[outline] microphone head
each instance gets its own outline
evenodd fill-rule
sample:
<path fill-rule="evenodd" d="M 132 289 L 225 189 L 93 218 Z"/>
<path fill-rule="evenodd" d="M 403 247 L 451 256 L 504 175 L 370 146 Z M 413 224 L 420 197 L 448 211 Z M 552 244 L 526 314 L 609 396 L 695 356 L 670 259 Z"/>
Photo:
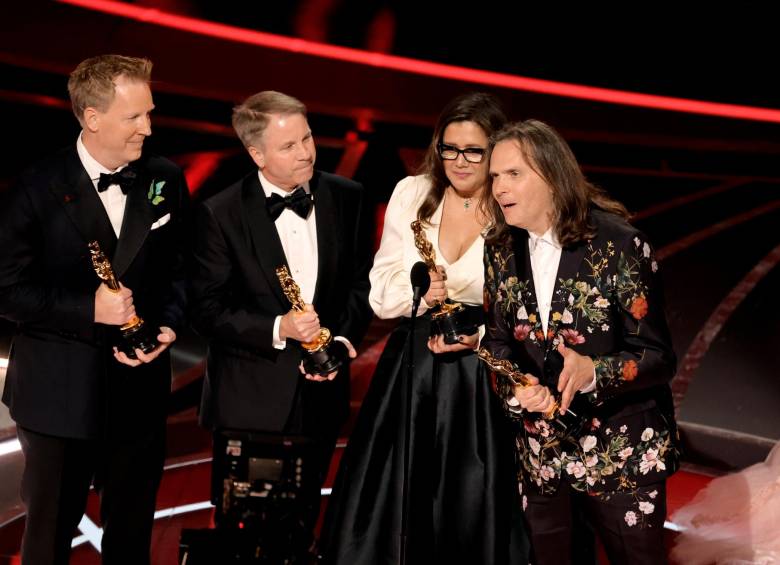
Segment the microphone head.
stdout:
<path fill-rule="evenodd" d="M 420 296 L 424 295 L 428 290 L 430 286 L 431 280 L 427 265 L 423 261 L 419 261 L 412 266 L 410 277 L 412 286 L 415 290 L 419 289 L 416 294 Z"/>

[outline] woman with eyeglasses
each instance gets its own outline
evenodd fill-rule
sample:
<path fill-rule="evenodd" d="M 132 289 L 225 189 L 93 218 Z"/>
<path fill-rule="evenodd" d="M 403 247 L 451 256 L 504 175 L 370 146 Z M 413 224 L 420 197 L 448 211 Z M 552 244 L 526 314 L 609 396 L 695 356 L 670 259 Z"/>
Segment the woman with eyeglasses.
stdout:
<path fill-rule="evenodd" d="M 462 304 L 473 318 L 482 318 L 484 231 L 487 223 L 488 137 L 507 121 L 497 99 L 485 93 L 470 93 L 452 100 L 440 114 L 420 175 L 404 178 L 397 185 L 388 204 L 381 243 L 371 274 L 370 305 L 380 318 L 404 318 L 390 337 L 379 361 L 343 459 L 328 508 L 322 539 L 325 564 L 397 564 L 400 556 L 405 444 L 404 374 L 407 369 L 406 350 L 412 304 L 411 267 L 422 259 L 410 224 L 418 219 L 436 257 L 436 269 L 430 271 L 431 285 L 421 301 L 413 346 L 414 371 L 412 389 L 407 542 L 407 564 L 449 563 L 500 564 L 528 562 L 513 461 L 513 445 L 489 377 L 473 351 L 479 335 L 460 336 L 461 343 L 447 345 L 442 335 L 431 335 L 431 311 L 447 298 Z"/>

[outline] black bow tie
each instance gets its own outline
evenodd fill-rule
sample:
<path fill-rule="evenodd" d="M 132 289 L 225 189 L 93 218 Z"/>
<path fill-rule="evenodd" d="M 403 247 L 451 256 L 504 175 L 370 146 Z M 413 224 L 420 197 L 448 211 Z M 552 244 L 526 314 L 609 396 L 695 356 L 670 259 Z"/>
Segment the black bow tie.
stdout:
<path fill-rule="evenodd" d="M 98 192 L 104 192 L 110 186 L 114 184 L 119 185 L 123 193 L 127 194 L 132 187 L 136 179 L 137 175 L 135 171 L 130 167 L 125 167 L 120 171 L 109 174 L 101 173 L 98 181 L 97 188 Z"/>
<path fill-rule="evenodd" d="M 266 198 L 267 209 L 271 219 L 275 221 L 281 214 L 285 208 L 289 208 L 302 218 L 307 218 L 310 211 L 314 205 L 311 195 L 307 194 L 302 187 L 298 187 L 290 194 L 284 197 L 276 193 Z"/>

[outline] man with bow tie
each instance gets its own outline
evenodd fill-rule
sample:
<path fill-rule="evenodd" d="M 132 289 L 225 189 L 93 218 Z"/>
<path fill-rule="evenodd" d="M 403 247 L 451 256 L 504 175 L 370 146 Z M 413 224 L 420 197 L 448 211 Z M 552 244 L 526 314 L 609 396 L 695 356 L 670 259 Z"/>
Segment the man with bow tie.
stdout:
<path fill-rule="evenodd" d="M 84 512 L 91 483 L 100 495 L 103 563 L 148 564 L 156 494 L 164 461 L 166 411 L 171 379 L 169 349 L 184 321 L 188 191 L 181 170 L 168 160 L 141 153 L 145 138 L 151 134 L 150 113 L 154 107 L 150 86 L 151 61 L 111 54 L 84 60 L 71 74 L 68 86 L 73 109 L 82 129 L 75 143 L 24 173 L 0 206 L 0 315 L 17 324 L 3 398 L 15 420 L 26 463 L 20 491 L 28 513 L 22 547 L 22 564 L 67 564 L 72 538 Z M 148 353 L 136 349 L 134 359 L 118 351 L 119 329 L 136 315 L 136 310 L 160 342 Z M 101 282 L 91 263 L 88 243 L 97 240 L 122 286 L 117 293 Z"/>
<path fill-rule="evenodd" d="M 199 211 L 193 282 L 193 322 L 196 329 L 209 339 L 208 365 L 201 406 L 201 423 L 215 431 L 233 429 L 301 435 L 315 440 L 315 457 L 306 464 L 323 481 L 340 427 L 349 413 L 349 368 L 346 363 L 328 375 L 304 374 L 300 367 L 304 352 L 301 344 L 315 339 L 322 325 L 345 344 L 352 358 L 372 316 L 368 301 L 371 240 L 361 184 L 314 169 L 316 150 L 303 103 L 280 92 L 267 91 L 253 95 L 233 110 L 233 126 L 258 169 L 204 202 Z M 293 311 L 276 276 L 276 268 L 286 265 L 306 304 L 304 312 Z M 302 518 L 311 533 L 320 504 L 316 499 Z"/>

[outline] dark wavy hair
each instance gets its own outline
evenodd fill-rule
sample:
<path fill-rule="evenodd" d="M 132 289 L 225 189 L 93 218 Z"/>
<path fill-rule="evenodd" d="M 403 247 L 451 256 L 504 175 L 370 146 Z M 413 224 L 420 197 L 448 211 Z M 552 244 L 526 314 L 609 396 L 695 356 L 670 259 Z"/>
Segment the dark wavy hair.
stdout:
<path fill-rule="evenodd" d="M 491 152 L 498 142 L 513 141 L 518 145 L 526 162 L 552 188 L 553 216 L 553 228 L 559 242 L 563 247 L 575 245 L 580 242 L 594 238 L 596 234 L 596 227 L 589 222 L 588 211 L 594 207 L 627 219 L 629 214 L 624 205 L 613 199 L 602 189 L 589 182 L 585 177 L 570 147 L 557 131 L 545 123 L 537 120 L 508 123 L 491 137 L 489 147 Z M 487 232 L 486 243 L 493 244 L 502 241 L 509 232 L 502 210 L 495 199 L 491 197 L 489 208 L 492 225 Z"/>
<path fill-rule="evenodd" d="M 448 125 L 455 122 L 472 122 L 479 125 L 488 139 L 505 124 L 507 119 L 498 99 L 489 93 L 472 92 L 458 96 L 445 106 L 438 118 L 432 139 L 419 172 L 428 176 L 431 182 L 431 188 L 418 210 L 417 219 L 427 223 L 442 201 L 446 189 L 450 184 L 444 170 L 443 164 L 437 148 L 442 141 L 444 132 Z M 484 190 L 479 203 L 480 209 L 486 217 L 490 217 L 488 201 L 490 197 L 488 190 Z M 487 162 L 487 156 L 483 162 Z"/>

